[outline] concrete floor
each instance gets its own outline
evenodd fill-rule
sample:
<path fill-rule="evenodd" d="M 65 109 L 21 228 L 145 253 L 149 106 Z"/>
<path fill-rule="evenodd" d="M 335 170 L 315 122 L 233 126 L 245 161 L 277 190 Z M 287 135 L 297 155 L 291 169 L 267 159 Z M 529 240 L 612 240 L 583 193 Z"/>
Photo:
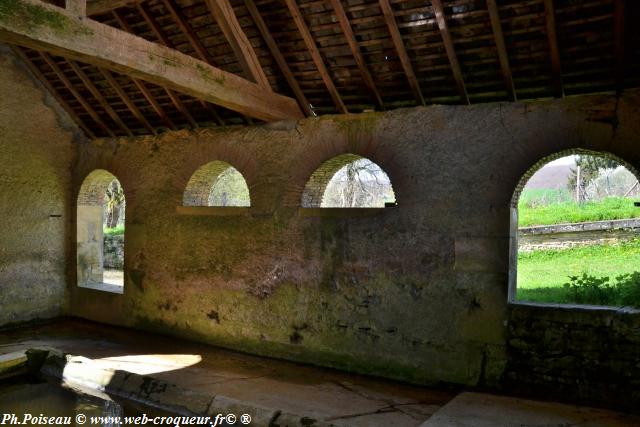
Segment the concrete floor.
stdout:
<path fill-rule="evenodd" d="M 217 348 L 160 336 L 78 320 L 64 319 L 53 323 L 0 333 L 0 355 L 37 346 L 53 346 L 65 352 L 90 358 L 103 369 L 117 369 L 151 376 L 184 388 L 239 400 L 248 404 L 272 408 L 346 426 L 362 427 L 366 426 L 485 427 L 538 426 L 543 427 L 577 425 L 593 427 L 599 426 L 623 427 L 640 426 L 640 418 L 597 409 L 474 393 L 458 393 L 452 390 L 437 390 L 291 363 L 241 354 Z"/>

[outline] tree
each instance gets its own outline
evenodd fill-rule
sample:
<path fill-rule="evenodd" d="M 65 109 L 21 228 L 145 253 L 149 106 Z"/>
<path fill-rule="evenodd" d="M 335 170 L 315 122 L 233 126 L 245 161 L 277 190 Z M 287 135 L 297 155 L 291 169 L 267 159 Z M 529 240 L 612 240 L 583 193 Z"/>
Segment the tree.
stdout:
<path fill-rule="evenodd" d="M 106 228 L 115 228 L 118 224 L 120 217 L 121 211 L 125 203 L 125 198 L 123 190 L 118 180 L 113 180 L 107 187 L 105 198 L 106 221 Z"/>
<path fill-rule="evenodd" d="M 576 168 L 571 168 L 571 174 L 568 181 L 568 188 L 573 191 L 576 190 L 576 198 L 579 203 L 583 202 L 585 199 L 585 188 L 597 178 L 598 178 L 602 170 L 614 169 L 620 166 L 618 162 L 601 156 L 580 155 L 575 158 Z"/>
<path fill-rule="evenodd" d="M 323 206 L 344 207 L 367 207 L 384 206 L 386 201 L 390 201 L 395 199 L 388 176 L 381 170 L 379 166 L 367 159 L 359 159 L 349 163 L 342 168 L 335 174 L 327 185 L 323 199 Z"/>

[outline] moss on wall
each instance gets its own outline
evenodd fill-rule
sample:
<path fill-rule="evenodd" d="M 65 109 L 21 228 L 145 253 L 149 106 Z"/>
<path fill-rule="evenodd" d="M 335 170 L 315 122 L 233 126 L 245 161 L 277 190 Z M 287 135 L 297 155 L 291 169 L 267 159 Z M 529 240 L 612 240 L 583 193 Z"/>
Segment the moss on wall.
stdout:
<path fill-rule="evenodd" d="M 0 325 L 56 316 L 63 311 L 66 285 L 66 260 L 71 171 L 74 152 L 72 126 L 61 112 L 47 105 L 54 105 L 51 100 L 29 75 L 4 45 L 0 45 L 0 143 L 0 243 Z M 4 8 L 8 3 L 2 2 Z"/>
<path fill-rule="evenodd" d="M 128 192 L 125 294 L 119 297 L 72 287 L 72 312 L 82 317 L 171 334 L 253 353 L 341 368 L 422 383 L 448 383 L 495 386 L 499 383 L 506 364 L 507 273 L 509 225 L 509 199 L 521 175 L 542 156 L 571 146 L 614 147 L 620 156 L 637 165 L 639 153 L 628 148 L 638 142 L 640 131 L 626 140 L 612 140 L 611 124 L 588 121 L 590 108 L 608 103 L 606 95 L 527 104 L 419 108 L 367 115 L 355 115 L 302 120 L 295 128 L 275 129 L 269 126 L 168 133 L 157 137 L 100 140 L 80 147 L 79 178 L 97 167 L 114 171 Z M 307 178 L 329 157 L 351 152 L 372 159 L 388 173 L 402 206 L 367 216 L 342 217 L 302 215 L 298 208 Z M 190 176 L 200 165 L 218 159 L 232 164 L 244 175 L 251 190 L 252 205 L 247 216 L 195 216 L 179 214 L 176 210 Z M 622 114 L 616 131 L 622 133 L 636 122 Z"/>

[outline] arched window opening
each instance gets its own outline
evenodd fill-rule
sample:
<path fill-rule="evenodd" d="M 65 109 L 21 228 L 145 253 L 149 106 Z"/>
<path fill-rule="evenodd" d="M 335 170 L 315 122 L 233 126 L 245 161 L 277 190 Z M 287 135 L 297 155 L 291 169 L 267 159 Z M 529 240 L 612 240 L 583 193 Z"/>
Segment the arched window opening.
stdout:
<path fill-rule="evenodd" d="M 124 277 L 124 249 L 125 211 L 126 203 L 123 188 L 115 176 L 104 170 L 96 170 L 86 177 L 80 189 L 77 202 L 77 286 L 118 293 L 123 293 Z"/>
<path fill-rule="evenodd" d="M 561 153 L 544 159 L 529 170 L 521 180 L 512 199 L 512 225 L 510 287 L 510 300 L 525 302 L 640 307 L 640 193 L 637 170 L 610 154 L 577 150 Z"/>
<path fill-rule="evenodd" d="M 388 176 L 379 166 L 370 160 L 354 154 L 345 154 L 329 160 L 322 164 L 311 176 L 305 187 L 302 198 L 302 207 L 343 208 L 383 208 L 387 206 L 394 206 L 396 202 L 395 194 Z"/>
<path fill-rule="evenodd" d="M 244 178 L 240 172 L 228 163 L 220 161 L 213 161 L 197 169 L 190 179 L 185 190 L 183 197 L 183 206 L 190 206 L 233 207 L 250 207 L 250 195 L 248 187 Z"/>

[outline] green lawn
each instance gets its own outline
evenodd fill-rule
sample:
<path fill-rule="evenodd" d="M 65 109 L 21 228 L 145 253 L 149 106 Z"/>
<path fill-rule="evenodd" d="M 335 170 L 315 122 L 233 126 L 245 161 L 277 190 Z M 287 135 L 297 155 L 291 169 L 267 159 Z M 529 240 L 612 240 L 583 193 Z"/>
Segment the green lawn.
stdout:
<path fill-rule="evenodd" d="M 640 238 L 632 241 L 611 245 L 595 245 L 562 250 L 543 250 L 526 253 L 520 253 L 518 257 L 518 284 L 517 299 L 523 301 L 554 302 L 571 302 L 562 284 L 569 282 L 569 276 L 579 276 L 585 273 L 597 277 L 609 276 L 613 283 L 616 277 L 622 274 L 640 271 Z"/>
<path fill-rule="evenodd" d="M 124 225 L 122 225 L 112 228 L 104 228 L 104 234 L 105 236 L 110 235 L 110 236 L 117 235 L 123 235 L 124 233 Z"/>
<path fill-rule="evenodd" d="M 525 227 L 535 225 L 542 225 L 620 219 L 640 217 L 640 207 L 634 206 L 634 199 L 613 197 L 596 202 L 589 202 L 579 205 L 573 201 L 563 201 L 555 204 L 553 199 L 566 200 L 562 195 L 554 195 L 553 189 L 548 191 L 552 191 L 548 197 L 538 194 L 532 193 L 522 196 L 518 205 L 519 227 Z M 545 204 L 548 200 L 549 204 Z"/>

